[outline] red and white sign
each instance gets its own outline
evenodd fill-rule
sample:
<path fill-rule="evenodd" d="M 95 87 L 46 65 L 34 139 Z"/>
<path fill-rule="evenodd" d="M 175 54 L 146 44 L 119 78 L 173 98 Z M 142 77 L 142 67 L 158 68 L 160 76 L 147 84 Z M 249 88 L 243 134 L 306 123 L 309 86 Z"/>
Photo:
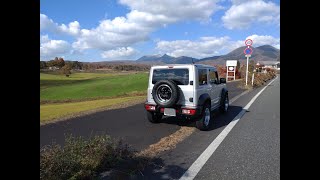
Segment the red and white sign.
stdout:
<path fill-rule="evenodd" d="M 252 46 L 253 42 L 251 39 L 248 39 L 245 41 L 245 45 L 248 46 Z"/>

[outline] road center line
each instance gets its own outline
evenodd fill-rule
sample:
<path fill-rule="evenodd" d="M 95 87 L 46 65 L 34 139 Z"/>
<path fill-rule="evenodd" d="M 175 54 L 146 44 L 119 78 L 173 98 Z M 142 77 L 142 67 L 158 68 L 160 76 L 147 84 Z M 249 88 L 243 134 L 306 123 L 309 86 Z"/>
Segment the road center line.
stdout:
<path fill-rule="evenodd" d="M 232 129 L 245 113 L 257 98 L 272 82 L 278 78 L 277 76 L 276 78 L 269 83 L 253 97 L 250 101 L 242 110 L 224 129 L 212 142 L 205 150 L 196 160 L 183 175 L 180 179 L 181 180 L 193 180 L 198 173 L 207 161 L 215 151 L 224 139 Z"/>

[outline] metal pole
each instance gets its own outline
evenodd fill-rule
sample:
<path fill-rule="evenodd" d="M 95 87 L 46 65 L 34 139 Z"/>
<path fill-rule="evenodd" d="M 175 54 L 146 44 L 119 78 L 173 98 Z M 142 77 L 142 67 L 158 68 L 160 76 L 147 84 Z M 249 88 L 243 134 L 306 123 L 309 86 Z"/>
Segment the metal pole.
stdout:
<path fill-rule="evenodd" d="M 228 82 L 228 66 L 226 66 L 227 68 L 226 78 L 226 82 Z"/>
<path fill-rule="evenodd" d="M 253 85 L 254 78 L 254 74 L 253 72 L 252 79 L 252 87 Z"/>
<path fill-rule="evenodd" d="M 249 56 L 247 54 L 247 60 L 246 73 L 246 85 L 247 87 L 248 74 L 248 66 Z"/>

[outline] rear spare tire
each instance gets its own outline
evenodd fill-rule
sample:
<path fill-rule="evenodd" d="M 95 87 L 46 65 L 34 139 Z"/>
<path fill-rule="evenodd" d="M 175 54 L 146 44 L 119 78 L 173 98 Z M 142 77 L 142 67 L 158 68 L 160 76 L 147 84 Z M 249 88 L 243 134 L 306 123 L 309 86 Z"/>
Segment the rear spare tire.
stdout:
<path fill-rule="evenodd" d="M 152 91 L 152 95 L 155 102 L 161 107 L 171 107 L 175 105 L 179 99 L 179 89 L 177 85 L 174 81 L 170 80 L 161 80 L 156 83 L 155 83 Z"/>

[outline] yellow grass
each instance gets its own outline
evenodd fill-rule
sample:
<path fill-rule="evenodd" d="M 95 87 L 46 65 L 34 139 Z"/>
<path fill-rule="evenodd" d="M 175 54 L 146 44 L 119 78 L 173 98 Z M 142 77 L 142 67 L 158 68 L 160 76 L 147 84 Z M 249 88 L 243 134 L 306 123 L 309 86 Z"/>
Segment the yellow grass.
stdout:
<path fill-rule="evenodd" d="M 68 103 L 46 104 L 40 105 L 40 123 L 46 123 L 62 118 L 75 116 L 84 113 L 103 108 L 112 109 L 116 107 L 120 107 L 127 106 L 131 104 L 137 104 L 137 102 L 143 102 L 144 99 L 145 101 L 146 96 L 137 96 L 133 97 L 125 97 L 109 99 L 104 99 L 87 101 L 77 102 Z"/>

